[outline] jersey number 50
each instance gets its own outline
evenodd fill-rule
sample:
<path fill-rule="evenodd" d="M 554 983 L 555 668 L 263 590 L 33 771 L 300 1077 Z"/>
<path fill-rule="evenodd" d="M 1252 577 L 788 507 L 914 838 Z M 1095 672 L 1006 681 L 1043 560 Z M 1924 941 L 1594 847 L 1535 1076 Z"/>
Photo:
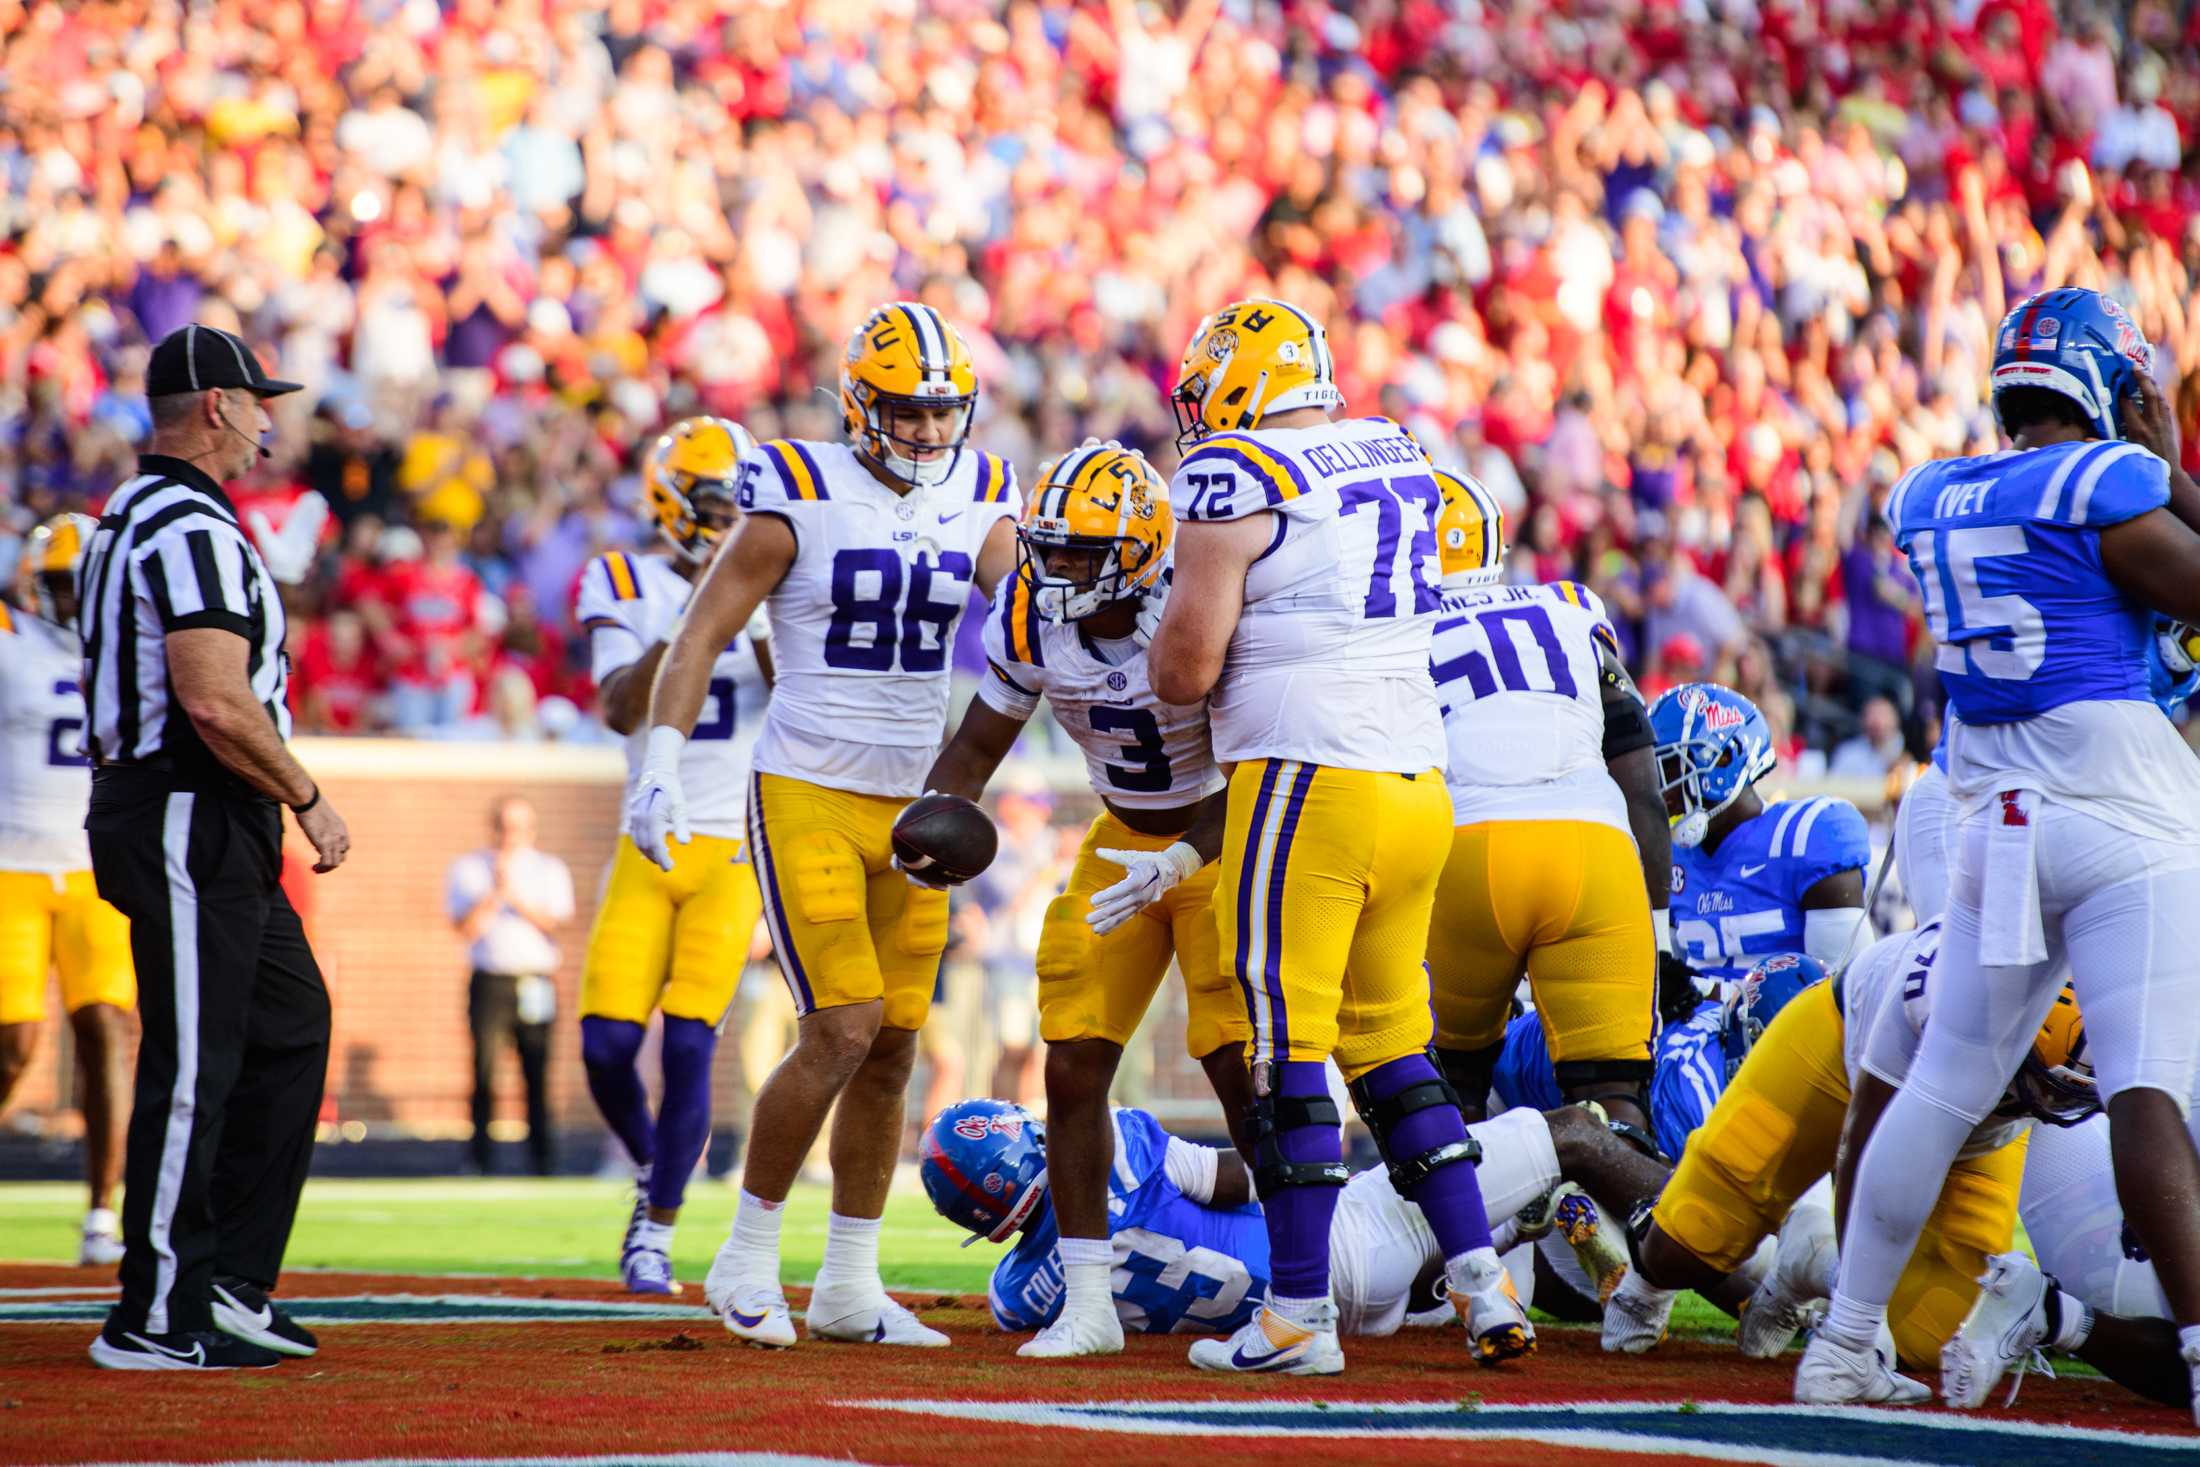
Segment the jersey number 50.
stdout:
<path fill-rule="evenodd" d="M 825 664 L 836 669 L 877 672 L 899 670 L 906 673 L 939 672 L 947 663 L 950 629 L 965 608 L 974 568 L 970 556 L 955 550 L 905 563 L 898 553 L 884 548 L 854 548 L 839 550 L 832 565 L 831 590 L 833 613 L 824 638 Z M 935 580 L 943 581 L 954 599 L 942 602 L 931 599 Z"/>

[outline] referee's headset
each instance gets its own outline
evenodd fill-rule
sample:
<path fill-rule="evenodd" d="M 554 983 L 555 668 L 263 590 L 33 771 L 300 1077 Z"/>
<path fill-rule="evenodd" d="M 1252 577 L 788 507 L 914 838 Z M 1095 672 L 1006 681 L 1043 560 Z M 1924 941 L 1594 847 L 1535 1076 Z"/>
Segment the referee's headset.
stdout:
<path fill-rule="evenodd" d="M 225 428 L 246 441 L 254 447 L 261 461 L 272 458 L 272 451 L 259 436 L 246 434 L 235 426 L 227 413 L 225 404 L 217 398 L 217 416 Z"/>

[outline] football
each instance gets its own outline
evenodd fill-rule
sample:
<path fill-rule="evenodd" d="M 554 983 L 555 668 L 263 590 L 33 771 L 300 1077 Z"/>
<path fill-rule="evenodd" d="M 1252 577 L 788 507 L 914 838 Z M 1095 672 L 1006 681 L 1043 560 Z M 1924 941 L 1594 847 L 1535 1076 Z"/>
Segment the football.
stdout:
<path fill-rule="evenodd" d="M 976 803 L 957 795 L 929 793 L 908 804 L 891 829 L 893 852 L 904 868 L 912 874 L 950 885 L 961 884 L 983 872 L 993 861 L 998 849 L 998 833 L 992 821 Z"/>

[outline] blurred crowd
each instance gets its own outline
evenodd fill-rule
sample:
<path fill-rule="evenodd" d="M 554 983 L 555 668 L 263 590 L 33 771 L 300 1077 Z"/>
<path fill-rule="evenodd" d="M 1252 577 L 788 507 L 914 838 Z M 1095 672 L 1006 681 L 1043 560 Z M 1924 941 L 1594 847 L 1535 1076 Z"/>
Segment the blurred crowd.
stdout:
<path fill-rule="evenodd" d="M 1276 293 L 1325 318 L 1349 406 L 1402 419 L 1438 457 L 1479 474 L 1510 510 L 1516 577 L 1582 579 L 1609 601 L 1647 689 L 1714 675 L 1759 699 L 1801 771 L 1881 769 L 1931 741 L 1938 712 L 1915 589 L 1874 510 L 1905 465 L 1995 441 L 1982 389 L 1995 322 L 2023 294 L 2069 282 L 2114 293 L 2156 345 L 2189 460 L 2200 466 L 2200 16 L 2193 0 L 1181 0 L 853 0 L 725 5 L 703 0 L 0 0 L 0 541 L 52 509 L 99 502 L 146 431 L 144 344 L 190 318 L 240 331 L 303 383 L 246 495 L 275 525 L 308 489 L 334 508 L 322 562 L 295 595 L 294 681 L 302 729 L 526 738 L 598 736 L 569 597 L 590 554 L 638 540 L 636 452 L 666 420 L 699 410 L 737 416 L 759 436 L 837 433 L 829 388 L 845 332 L 876 300 L 921 297 L 970 335 L 984 387 L 976 438 L 1022 470 L 1093 432 L 1175 459 L 1165 388 L 1198 315 L 1234 295 Z"/>

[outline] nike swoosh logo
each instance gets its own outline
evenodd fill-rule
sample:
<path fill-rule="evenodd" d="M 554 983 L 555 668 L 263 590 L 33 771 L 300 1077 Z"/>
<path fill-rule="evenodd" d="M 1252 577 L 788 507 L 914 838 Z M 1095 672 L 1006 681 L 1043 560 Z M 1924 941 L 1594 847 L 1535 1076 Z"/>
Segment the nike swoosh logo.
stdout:
<path fill-rule="evenodd" d="M 1746 879 L 1765 870 L 1767 864 L 1761 863 L 1754 865 L 1744 865 L 1739 868 L 1739 877 Z"/>
<path fill-rule="evenodd" d="M 272 1305 L 263 1305 L 256 1314 L 245 1310 L 234 1294 L 217 1286 L 217 1291 L 223 1304 L 246 1326 L 263 1331 L 269 1329 L 274 1321 L 274 1311 Z"/>
<path fill-rule="evenodd" d="M 1283 1368 L 1295 1362 L 1293 1355 L 1288 1349 L 1248 1358 L 1244 1347 L 1240 1347 L 1232 1354 L 1231 1363 L 1235 1368 L 1250 1371 L 1264 1371 Z"/>
<path fill-rule="evenodd" d="M 939 523 L 943 525 L 947 524 L 961 517 L 963 511 L 958 511 L 952 514 L 939 514 L 938 519 Z"/>
<path fill-rule="evenodd" d="M 204 1364 L 203 1345 L 194 1344 L 189 1351 L 182 1351 L 163 1346 L 142 1335 L 131 1333 L 126 1338 L 149 1350 L 173 1359 L 198 1364 Z"/>
<path fill-rule="evenodd" d="M 730 1320 L 744 1328 L 754 1328 L 760 1326 L 767 1317 L 768 1311 L 760 1312 L 750 1315 L 729 1306 L 727 1313 Z"/>
<path fill-rule="evenodd" d="M 873 1342 L 884 1342 L 887 1337 L 887 1329 L 882 1319 L 876 1326 L 872 1339 Z"/>

